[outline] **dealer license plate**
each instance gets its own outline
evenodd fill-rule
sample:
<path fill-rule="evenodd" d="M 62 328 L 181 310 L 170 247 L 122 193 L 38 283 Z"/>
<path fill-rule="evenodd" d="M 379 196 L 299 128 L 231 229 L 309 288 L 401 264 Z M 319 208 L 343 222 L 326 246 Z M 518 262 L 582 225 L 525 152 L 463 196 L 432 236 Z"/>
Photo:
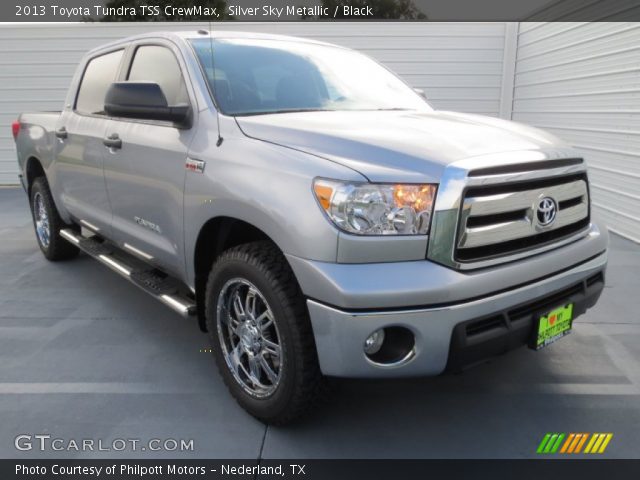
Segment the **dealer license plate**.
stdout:
<path fill-rule="evenodd" d="M 541 316 L 537 320 L 535 334 L 535 338 L 531 346 L 536 350 L 543 348 L 570 333 L 571 332 L 573 316 L 573 303 L 559 307 Z"/>

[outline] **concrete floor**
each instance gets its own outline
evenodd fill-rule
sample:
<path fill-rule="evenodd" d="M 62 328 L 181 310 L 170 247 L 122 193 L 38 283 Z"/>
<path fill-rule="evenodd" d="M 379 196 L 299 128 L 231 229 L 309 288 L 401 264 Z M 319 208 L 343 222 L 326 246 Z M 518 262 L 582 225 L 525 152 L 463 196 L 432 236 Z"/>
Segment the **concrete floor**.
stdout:
<path fill-rule="evenodd" d="M 286 428 L 266 428 L 234 403 L 217 374 L 211 355 L 200 351 L 209 346 L 194 322 L 186 321 L 87 256 L 65 263 L 48 263 L 37 248 L 24 193 L 19 188 L 0 188 L 0 440 L 0 458 L 70 457 L 97 458 L 133 457 L 212 458 L 396 458 L 461 457 L 492 458 L 535 457 L 535 449 L 545 432 L 612 432 L 614 436 L 604 456 L 611 458 L 640 458 L 640 279 L 640 246 L 613 235 L 606 289 L 598 305 L 578 320 L 573 334 L 539 353 L 522 348 L 462 374 L 403 381 L 340 381 L 330 403 L 299 424 Z M 13 438 L 21 434 L 47 434 L 67 440 L 102 439 L 107 445 L 115 438 L 147 440 L 153 438 L 194 439 L 194 452 L 66 452 L 16 451 Z"/>

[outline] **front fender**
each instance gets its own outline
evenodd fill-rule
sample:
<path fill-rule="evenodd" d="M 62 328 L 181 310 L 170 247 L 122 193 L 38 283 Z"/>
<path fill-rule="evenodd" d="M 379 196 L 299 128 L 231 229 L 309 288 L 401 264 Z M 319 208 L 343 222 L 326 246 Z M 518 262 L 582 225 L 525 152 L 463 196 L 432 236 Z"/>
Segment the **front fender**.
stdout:
<path fill-rule="evenodd" d="M 210 219 L 224 216 L 244 221 L 259 229 L 272 239 L 284 253 L 320 261 L 335 262 L 337 257 L 338 231 L 326 218 L 317 203 L 312 190 L 313 179 L 318 176 L 363 182 L 364 177 L 351 169 L 320 158 L 258 140 L 232 136 L 226 138 L 220 147 L 198 152 L 191 150 L 190 157 L 206 161 L 204 172 L 187 171 L 185 182 L 184 209 L 187 278 L 194 284 L 194 262 L 195 246 L 201 229 Z"/>

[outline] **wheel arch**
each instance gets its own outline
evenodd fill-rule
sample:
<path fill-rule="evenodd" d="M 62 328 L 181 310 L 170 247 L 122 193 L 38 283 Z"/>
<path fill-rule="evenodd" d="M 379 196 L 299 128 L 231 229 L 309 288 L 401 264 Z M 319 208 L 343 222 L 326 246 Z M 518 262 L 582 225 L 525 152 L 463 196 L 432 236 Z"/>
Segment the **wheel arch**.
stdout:
<path fill-rule="evenodd" d="M 228 216 L 219 216 L 210 219 L 204 223 L 199 232 L 196 240 L 193 258 L 193 265 L 195 276 L 196 301 L 198 312 L 198 320 L 201 331 L 206 331 L 204 312 L 204 296 L 207 278 L 213 264 L 220 254 L 226 250 L 238 245 L 255 241 L 266 240 L 281 250 L 275 241 L 261 229 L 244 220 Z"/>
<path fill-rule="evenodd" d="M 32 185 L 34 180 L 42 175 L 46 180 L 46 173 L 42 164 L 41 160 L 35 156 L 32 155 L 28 157 L 25 163 L 25 171 L 28 193 L 30 195 Z"/>

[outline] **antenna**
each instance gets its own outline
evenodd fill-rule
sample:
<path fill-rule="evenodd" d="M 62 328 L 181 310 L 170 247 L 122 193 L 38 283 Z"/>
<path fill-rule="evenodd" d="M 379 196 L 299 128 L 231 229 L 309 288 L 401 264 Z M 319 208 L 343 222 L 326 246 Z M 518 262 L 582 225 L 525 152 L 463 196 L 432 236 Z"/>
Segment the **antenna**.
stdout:
<path fill-rule="evenodd" d="M 214 60 L 213 43 L 213 38 L 212 36 L 213 32 L 211 19 L 208 20 L 209 26 L 210 54 L 211 56 L 212 80 L 212 93 L 214 97 L 214 105 L 215 103 L 215 80 L 216 76 Z M 217 124 L 217 130 L 218 138 L 216 144 L 218 148 L 223 142 L 223 138 L 220 131 L 220 114 L 219 109 L 217 104 L 215 105 Z"/>

